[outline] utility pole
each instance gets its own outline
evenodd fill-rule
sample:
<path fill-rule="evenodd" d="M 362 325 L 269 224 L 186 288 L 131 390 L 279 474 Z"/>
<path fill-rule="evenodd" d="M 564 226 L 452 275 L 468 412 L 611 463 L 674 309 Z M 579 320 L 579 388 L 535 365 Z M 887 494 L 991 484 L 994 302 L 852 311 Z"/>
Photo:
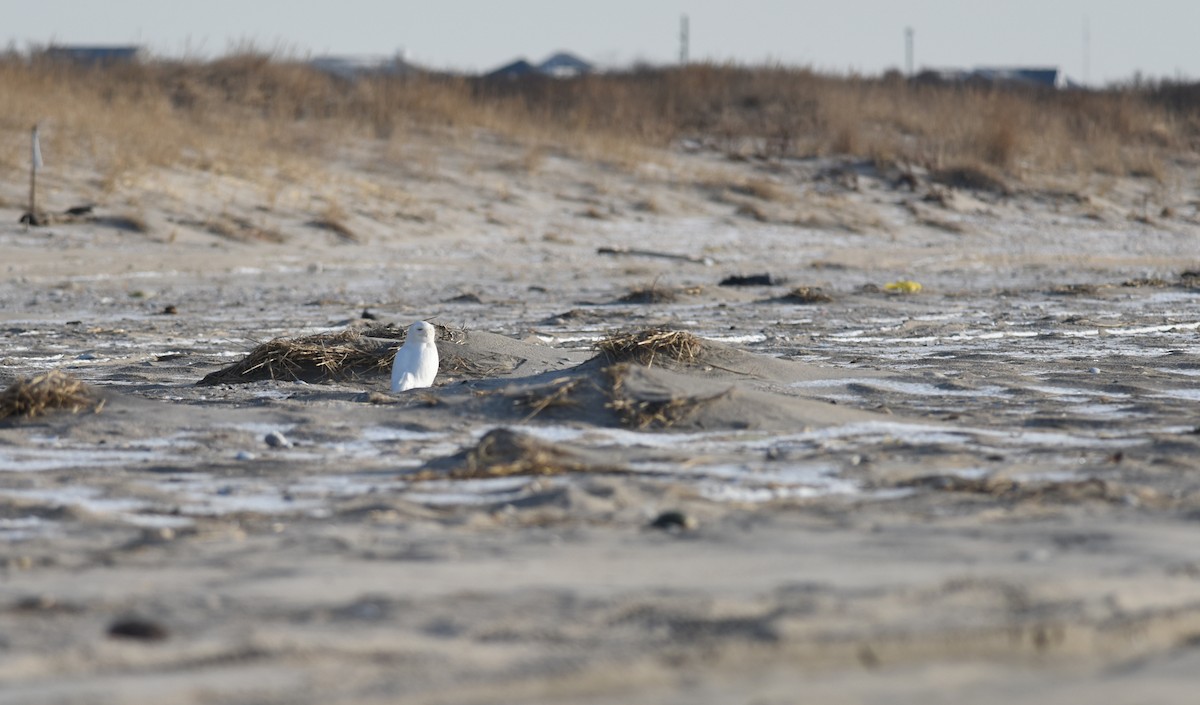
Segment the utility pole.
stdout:
<path fill-rule="evenodd" d="M 680 53 L 679 64 L 686 66 L 689 62 L 689 18 L 687 14 L 682 14 L 680 24 Z"/>
<path fill-rule="evenodd" d="M 913 28 L 909 27 L 905 29 L 906 71 L 906 75 L 912 78 L 914 70 L 914 32 Z"/>

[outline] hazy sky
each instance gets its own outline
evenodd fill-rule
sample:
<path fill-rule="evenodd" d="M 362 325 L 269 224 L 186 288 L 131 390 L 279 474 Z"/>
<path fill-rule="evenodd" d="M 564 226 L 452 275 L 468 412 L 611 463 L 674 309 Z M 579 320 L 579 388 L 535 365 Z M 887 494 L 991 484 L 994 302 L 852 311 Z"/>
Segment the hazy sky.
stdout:
<path fill-rule="evenodd" d="M 16 48 L 48 43 L 138 43 L 158 54 L 211 56 L 226 52 L 236 41 L 250 40 L 263 49 L 282 48 L 293 54 L 392 54 L 403 47 L 411 59 L 438 68 L 477 70 L 490 68 L 522 55 L 537 61 L 562 48 L 607 66 L 641 60 L 664 64 L 679 56 L 679 16 L 690 15 L 690 57 L 755 63 L 770 60 L 827 70 L 875 73 L 904 64 L 904 27 L 914 28 L 916 67 L 967 67 L 981 65 L 1055 65 L 1077 79 L 1084 78 L 1084 18 L 1090 28 L 1090 82 L 1127 79 L 1137 70 L 1148 76 L 1200 78 L 1200 0 L 425 0 L 0 0 L 4 38 Z"/>

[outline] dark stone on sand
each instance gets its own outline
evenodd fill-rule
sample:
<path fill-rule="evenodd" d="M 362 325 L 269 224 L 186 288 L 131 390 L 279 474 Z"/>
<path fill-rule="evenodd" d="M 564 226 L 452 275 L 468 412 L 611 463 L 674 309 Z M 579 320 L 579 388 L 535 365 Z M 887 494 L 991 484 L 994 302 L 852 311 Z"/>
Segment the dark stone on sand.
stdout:
<path fill-rule="evenodd" d="M 695 528 L 696 522 L 693 518 L 681 511 L 675 510 L 669 510 L 661 513 L 648 525 L 651 528 L 668 531 L 681 531 Z"/>
<path fill-rule="evenodd" d="M 445 303 L 482 303 L 482 299 L 476 294 L 468 292 L 446 300 Z"/>
<path fill-rule="evenodd" d="M 176 305 L 170 304 L 172 305 L 166 305 L 162 311 L 162 315 L 178 315 L 178 310 Z"/>
<path fill-rule="evenodd" d="M 727 286 L 731 287 L 744 286 L 774 286 L 782 284 L 784 280 L 780 278 L 773 277 L 768 273 L 745 275 L 732 275 L 725 278 L 719 282 L 719 286 Z"/>
<path fill-rule="evenodd" d="M 1051 295 L 1068 296 L 1085 296 L 1098 294 L 1104 285 L 1084 282 L 1086 283 L 1075 283 L 1058 285 L 1051 288 L 1046 293 Z"/>
<path fill-rule="evenodd" d="M 364 309 L 361 314 L 361 319 L 368 320 L 377 320 L 378 316 L 367 309 Z"/>
<path fill-rule="evenodd" d="M 109 637 L 145 641 L 158 641 L 165 640 L 168 635 L 167 629 L 159 623 L 149 620 L 136 617 L 127 617 L 114 622 L 109 626 L 107 633 Z"/>

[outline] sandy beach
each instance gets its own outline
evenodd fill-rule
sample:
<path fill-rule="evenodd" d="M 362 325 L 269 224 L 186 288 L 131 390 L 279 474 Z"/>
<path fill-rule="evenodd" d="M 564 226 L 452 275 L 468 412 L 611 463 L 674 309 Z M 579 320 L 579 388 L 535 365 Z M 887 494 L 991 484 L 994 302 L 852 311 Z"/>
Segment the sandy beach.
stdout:
<path fill-rule="evenodd" d="M 30 228 L 19 224 L 26 185 L 15 179 L 0 188 L 0 383 L 60 369 L 97 390 L 104 407 L 0 423 L 0 703 L 1011 703 L 1180 703 L 1192 699 L 1200 653 L 1200 423 L 1199 268 L 1195 165 L 1179 160 L 1161 180 L 1115 175 L 980 190 L 848 159 L 734 160 L 695 145 L 593 159 L 479 133 L 412 139 L 384 150 L 364 140 L 342 149 L 313 177 L 250 178 L 236 169 L 148 168 L 128 172 L 117 190 L 101 191 L 87 167 L 45 169 L 40 200 L 48 213 L 95 202 L 92 213 Z M 220 374 L 270 340 L 339 337 L 383 362 L 333 378 L 301 365 L 293 375 Z M 386 357 L 411 322 L 437 323 L 443 368 L 433 388 L 391 395 Z M 658 332 L 687 333 L 649 358 L 635 336 L 628 357 L 596 347 L 609 339 Z M 757 286 L 722 281 L 768 274 Z"/>

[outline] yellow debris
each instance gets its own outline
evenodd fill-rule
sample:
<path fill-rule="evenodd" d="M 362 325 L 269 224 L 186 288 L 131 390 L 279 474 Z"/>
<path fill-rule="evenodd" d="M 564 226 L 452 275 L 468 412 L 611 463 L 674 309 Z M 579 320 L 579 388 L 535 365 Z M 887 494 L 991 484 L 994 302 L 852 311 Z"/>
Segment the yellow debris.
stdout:
<path fill-rule="evenodd" d="M 920 292 L 923 287 L 919 282 L 908 280 L 898 280 L 900 281 L 891 282 L 884 285 L 886 291 L 905 294 L 911 294 Z"/>

